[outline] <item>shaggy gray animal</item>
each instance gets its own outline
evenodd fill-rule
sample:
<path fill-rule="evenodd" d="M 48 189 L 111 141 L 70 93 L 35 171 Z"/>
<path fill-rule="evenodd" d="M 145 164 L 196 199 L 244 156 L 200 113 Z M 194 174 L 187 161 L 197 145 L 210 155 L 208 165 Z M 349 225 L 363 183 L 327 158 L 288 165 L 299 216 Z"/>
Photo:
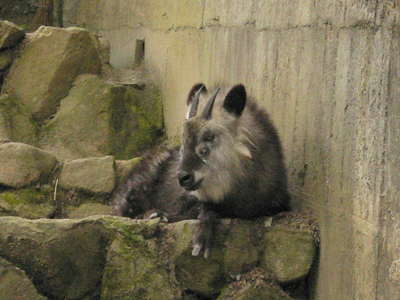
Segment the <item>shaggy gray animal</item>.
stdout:
<path fill-rule="evenodd" d="M 193 255 L 197 256 L 204 248 L 204 256 L 209 258 L 213 243 L 215 227 L 220 217 L 249 219 L 274 214 L 289 209 L 290 196 L 287 190 L 287 178 L 281 144 L 276 130 L 265 111 L 259 108 L 255 102 L 248 98 L 244 85 L 237 85 L 230 89 L 218 89 L 210 96 L 204 84 L 197 84 L 190 91 L 187 102 L 191 107 L 183 129 L 183 142 L 181 147 L 158 154 L 154 154 L 144 158 L 128 177 L 124 184 L 117 189 L 114 195 L 113 206 L 115 214 L 134 218 L 147 216 L 151 217 L 156 216 L 165 217 L 172 222 L 197 217 L 200 221 L 199 230 L 194 239 Z M 197 114 L 200 103 L 208 99 L 201 113 Z"/>

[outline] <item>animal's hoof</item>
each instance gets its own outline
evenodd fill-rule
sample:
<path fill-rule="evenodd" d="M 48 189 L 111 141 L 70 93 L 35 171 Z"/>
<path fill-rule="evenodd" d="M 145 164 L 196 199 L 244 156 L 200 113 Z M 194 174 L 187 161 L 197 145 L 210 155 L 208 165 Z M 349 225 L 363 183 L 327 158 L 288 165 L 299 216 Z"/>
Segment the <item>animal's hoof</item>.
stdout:
<path fill-rule="evenodd" d="M 155 212 L 153 213 L 147 218 L 150 219 L 160 218 L 160 222 L 168 223 L 168 219 L 167 218 L 164 214 Z"/>
<path fill-rule="evenodd" d="M 211 250 L 210 249 L 206 249 L 204 253 L 204 257 L 207 259 L 211 256 Z"/>
<path fill-rule="evenodd" d="M 199 244 L 195 244 L 197 245 L 194 245 L 192 252 L 192 256 L 198 256 L 202 248 Z"/>
<path fill-rule="evenodd" d="M 155 212 L 156 213 L 152 213 L 148 218 L 149 219 L 154 219 L 159 217 L 159 214 Z"/>

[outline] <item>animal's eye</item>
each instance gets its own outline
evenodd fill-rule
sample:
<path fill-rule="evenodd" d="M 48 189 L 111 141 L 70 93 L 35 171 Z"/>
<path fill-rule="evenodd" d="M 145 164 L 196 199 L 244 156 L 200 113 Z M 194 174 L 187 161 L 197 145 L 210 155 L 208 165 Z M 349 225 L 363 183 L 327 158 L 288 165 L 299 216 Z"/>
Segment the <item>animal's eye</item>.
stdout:
<path fill-rule="evenodd" d="M 203 141 L 208 142 L 210 142 L 214 140 L 215 138 L 215 134 L 209 133 L 211 134 L 205 134 L 203 137 Z"/>

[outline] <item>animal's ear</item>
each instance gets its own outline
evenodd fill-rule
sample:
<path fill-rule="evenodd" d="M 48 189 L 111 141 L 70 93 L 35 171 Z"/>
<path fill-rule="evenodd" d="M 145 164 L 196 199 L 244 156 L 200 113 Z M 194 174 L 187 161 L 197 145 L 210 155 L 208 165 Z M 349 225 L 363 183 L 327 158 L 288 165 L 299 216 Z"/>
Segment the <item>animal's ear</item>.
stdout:
<path fill-rule="evenodd" d="M 241 84 L 234 86 L 229 92 L 226 97 L 223 104 L 223 107 L 228 113 L 233 114 L 237 117 L 240 117 L 245 107 L 246 103 L 246 99 L 247 99 L 245 87 Z"/>
<path fill-rule="evenodd" d="M 202 88 L 202 89 L 201 93 L 205 93 L 208 91 L 203 83 L 197 83 L 199 84 L 195 84 L 190 91 L 187 100 L 187 105 L 190 105 L 193 101 L 197 92 Z"/>

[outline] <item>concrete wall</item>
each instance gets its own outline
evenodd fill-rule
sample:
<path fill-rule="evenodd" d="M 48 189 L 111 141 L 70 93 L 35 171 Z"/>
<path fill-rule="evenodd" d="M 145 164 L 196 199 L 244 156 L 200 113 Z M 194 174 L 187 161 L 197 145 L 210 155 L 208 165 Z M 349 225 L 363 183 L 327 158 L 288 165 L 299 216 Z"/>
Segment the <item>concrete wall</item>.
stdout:
<path fill-rule="evenodd" d="M 186 95 L 193 84 L 200 81 L 212 86 L 217 82 L 244 83 L 250 93 L 268 110 L 280 133 L 286 153 L 291 188 L 296 206 L 311 208 L 319 220 L 322 240 L 319 267 L 316 277 L 315 299 L 336 300 L 400 299 L 400 293 L 400 46 L 400 6 L 397 0 L 301 0 L 240 0 L 236 1 L 212 0 L 147 1 L 117 0 L 64 0 L 64 26 L 79 25 L 96 31 L 111 41 L 111 62 L 118 67 L 131 68 L 134 64 L 137 39 L 145 40 L 145 66 L 158 77 L 165 98 L 164 109 L 167 129 L 170 136 L 179 135 L 185 112 Z"/>

